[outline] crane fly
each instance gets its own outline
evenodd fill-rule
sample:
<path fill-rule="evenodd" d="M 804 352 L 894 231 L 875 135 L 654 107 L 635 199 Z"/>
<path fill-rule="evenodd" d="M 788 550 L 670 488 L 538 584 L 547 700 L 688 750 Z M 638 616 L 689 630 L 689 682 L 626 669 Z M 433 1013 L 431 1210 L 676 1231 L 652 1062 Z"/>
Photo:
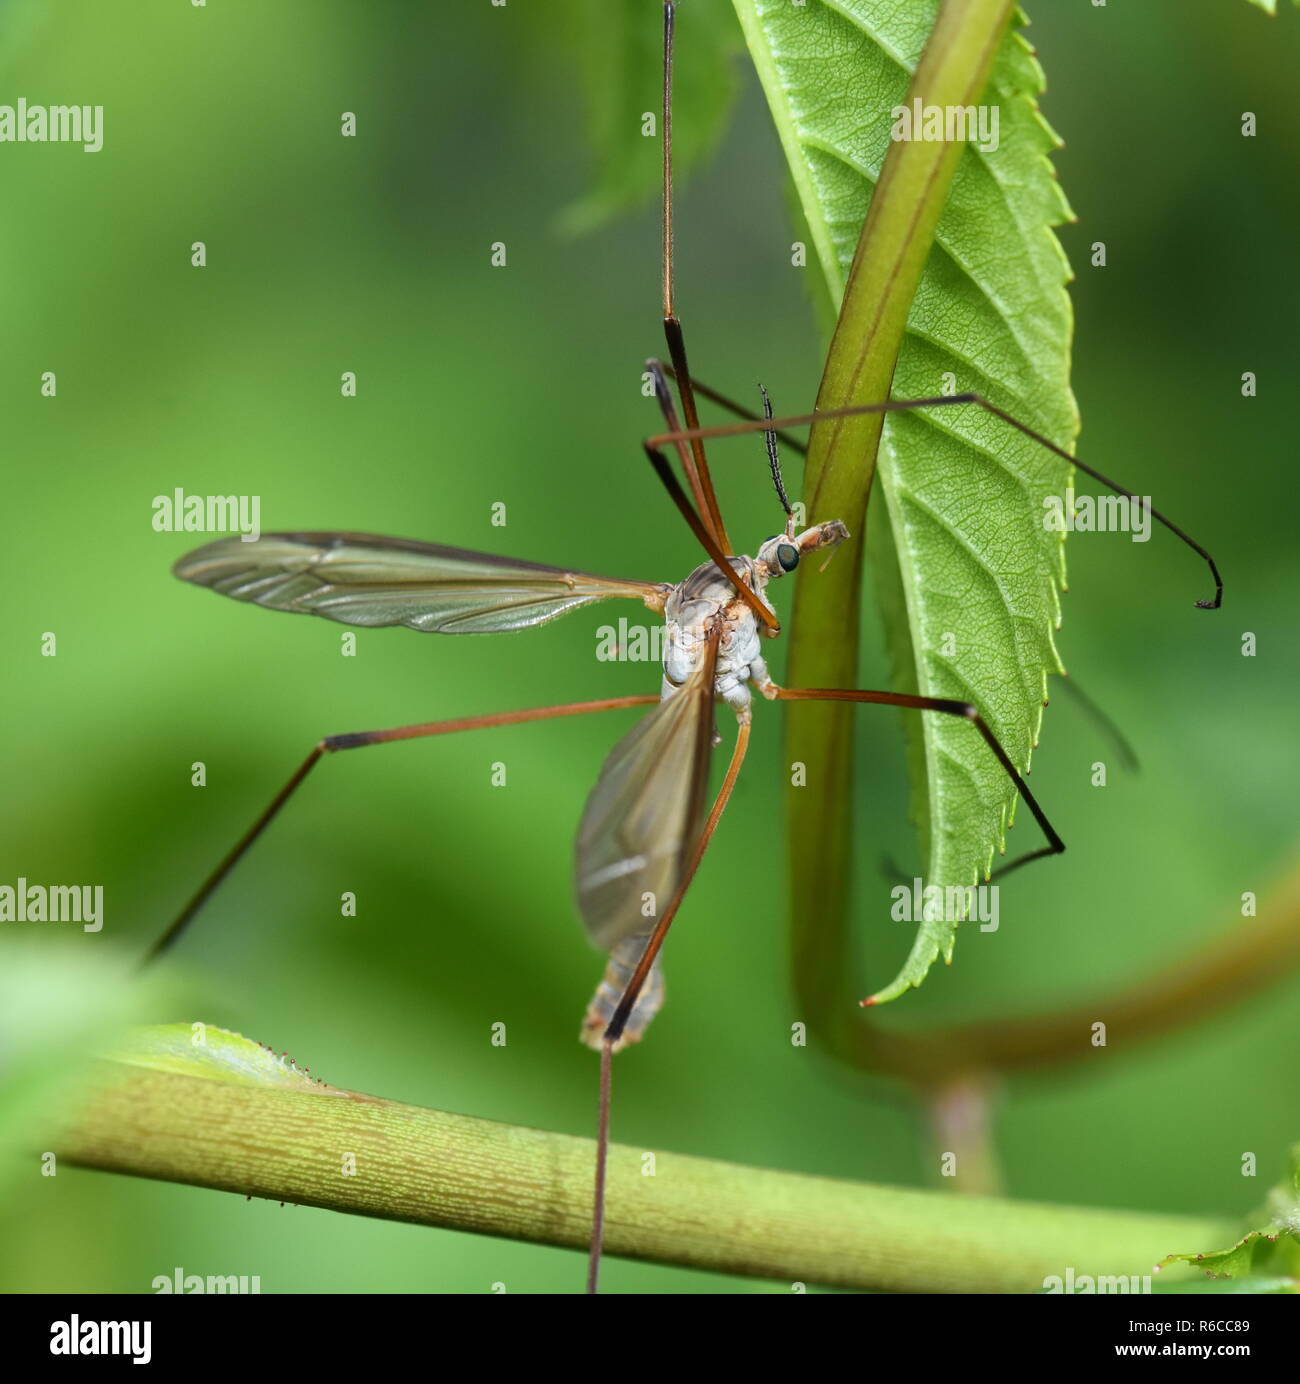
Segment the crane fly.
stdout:
<path fill-rule="evenodd" d="M 350 532 L 287 532 L 218 540 L 183 556 L 173 568 L 178 577 L 243 602 L 366 628 L 397 626 L 442 635 L 511 633 L 542 625 L 599 600 L 638 600 L 667 626 L 660 691 L 328 736 L 321 740 L 204 883 L 148 955 L 151 960 L 171 945 L 325 755 L 372 745 L 612 710 L 653 707 L 610 751 L 587 801 L 577 833 L 575 883 L 578 908 L 589 936 L 609 959 L 582 1023 L 580 1038 L 601 1055 L 597 1156 L 588 1290 L 595 1291 L 603 1237 L 612 1054 L 641 1038 L 664 1000 L 659 953 L 734 788 L 749 746 L 753 690 L 767 701 L 844 701 L 883 705 L 965 718 L 984 741 L 1039 824 L 1047 844 L 1000 868 L 998 875 L 1066 846 L 975 704 L 866 688 L 787 688 L 774 682 L 762 654 L 763 640 L 781 632 L 766 589 L 815 554 L 832 550 L 850 535 L 842 521 L 829 517 L 800 529 L 784 485 L 778 444 L 807 450 L 785 430 L 843 417 L 941 407 L 979 406 L 1118 494 L 1133 495 L 982 396 L 971 393 L 878 402 L 776 419 L 765 389 L 758 414 L 693 378 L 674 305 L 671 104 L 675 4 L 664 0 L 663 90 L 663 318 L 670 362 L 646 362 L 666 429 L 642 442 L 649 461 L 707 558 L 678 584 L 615 578 L 425 542 Z M 785 525 L 759 544 L 753 556 L 733 554 L 705 455 L 705 440 L 761 433 Z M 729 764 L 710 807 L 708 792 L 718 704 L 735 713 L 736 733 Z M 1211 555 L 1154 508 L 1150 514 L 1206 560 L 1216 584 L 1215 596 L 1196 605 L 1218 607 L 1223 586 Z M 711 427 L 699 425 L 697 394 L 738 416 L 741 422 Z M 669 460 L 669 447 L 677 456 L 686 487 Z"/>

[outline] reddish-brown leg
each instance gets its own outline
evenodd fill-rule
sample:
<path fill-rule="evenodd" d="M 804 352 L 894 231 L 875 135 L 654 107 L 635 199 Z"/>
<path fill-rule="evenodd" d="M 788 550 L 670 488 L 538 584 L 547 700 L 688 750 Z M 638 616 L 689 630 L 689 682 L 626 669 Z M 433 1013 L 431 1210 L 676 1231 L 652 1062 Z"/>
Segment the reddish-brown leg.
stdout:
<path fill-rule="evenodd" d="M 776 698 L 782 700 L 846 701 L 886 705 L 907 709 L 928 710 L 961 717 L 971 722 L 992 751 L 1035 817 L 1049 844 L 1000 867 L 990 878 L 1000 877 L 1035 859 L 1064 852 L 1066 847 L 1017 769 L 975 706 L 968 702 L 884 691 L 849 689 L 795 689 L 776 687 Z"/>
<path fill-rule="evenodd" d="M 736 742 L 727 772 L 686 869 L 653 933 L 603 1036 L 601 1052 L 600 1095 L 592 1238 L 589 1258 L 587 1292 L 596 1293 L 603 1240 L 604 1220 L 604 1201 L 609 1135 L 612 1054 L 648 974 L 695 875 L 736 783 L 749 744 L 750 722 L 746 719 L 739 722 Z"/>
<path fill-rule="evenodd" d="M 970 392 L 948 396 L 938 396 L 916 400 L 896 400 L 851 406 L 771 420 L 757 419 L 705 428 L 690 428 L 670 432 L 647 439 L 643 445 L 648 451 L 684 441 L 742 435 L 830 421 L 841 418 L 880 413 L 892 413 L 947 406 L 976 405 L 995 416 L 1117 494 L 1142 503 L 1140 498 L 979 394 Z M 1222 603 L 1223 584 L 1216 562 L 1208 551 L 1181 528 L 1153 507 L 1147 507 L 1151 516 L 1201 557 L 1207 564 L 1215 584 L 1213 599 L 1195 601 L 1198 608 L 1217 609 Z"/>
<path fill-rule="evenodd" d="M 393 728 L 385 730 L 342 734 L 327 737 L 319 742 L 264 811 L 207 878 L 171 925 L 148 952 L 141 964 L 147 966 L 171 946 L 233 868 L 270 824 L 320 759 L 328 753 L 390 742 L 583 714 L 589 712 L 648 705 L 659 701 L 657 695 L 645 694 L 490 714 Z"/>

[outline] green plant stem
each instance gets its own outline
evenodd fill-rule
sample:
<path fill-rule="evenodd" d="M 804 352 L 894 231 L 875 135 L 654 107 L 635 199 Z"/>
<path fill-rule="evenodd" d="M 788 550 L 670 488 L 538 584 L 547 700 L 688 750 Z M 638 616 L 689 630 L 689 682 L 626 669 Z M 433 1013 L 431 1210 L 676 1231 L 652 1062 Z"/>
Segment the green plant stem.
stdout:
<path fill-rule="evenodd" d="M 792 972 L 801 1014 L 820 1043 L 842 1062 L 925 1089 L 928 1099 L 951 1081 L 985 1072 L 1011 1072 L 1095 1056 L 1089 1026 L 1099 1020 L 1107 1023 L 1112 1051 L 1184 1026 L 1261 988 L 1300 962 L 1300 872 L 1256 926 L 1235 925 L 1230 935 L 1193 957 L 1117 993 L 1038 1015 L 906 1033 L 867 1021 L 846 987 L 864 971 L 854 953 L 849 923 L 855 836 L 853 816 L 854 707 L 846 704 L 793 703 L 786 706 L 787 763 L 803 765 L 802 784 L 788 789 Z M 891 145 L 863 226 L 817 402 L 824 409 L 888 398 L 908 313 L 962 147 L 919 141 Z M 790 639 L 789 682 L 794 687 L 851 687 L 857 683 L 864 523 L 883 419 L 877 414 L 813 428 L 805 476 L 810 521 L 841 517 L 854 535 L 829 568 L 797 583 Z M 1005 0 L 946 0 L 907 94 L 927 105 L 967 105 L 978 101 L 1013 7 Z"/>
<path fill-rule="evenodd" d="M 931 1155 L 941 1172 L 940 1184 L 946 1191 L 991 1196 L 1003 1192 L 1003 1178 L 994 1135 L 994 1108 L 997 1096 L 996 1084 L 992 1079 L 973 1073 L 962 1075 L 947 1084 L 935 1087 L 922 1097 L 922 1107 L 927 1118 Z M 952 1168 L 943 1165 L 950 1157 Z"/>
<path fill-rule="evenodd" d="M 871 1031 L 845 1009 L 844 978 L 860 969 L 847 966 L 853 842 L 853 770 L 854 708 L 847 704 L 805 704 L 787 707 L 787 761 L 805 765 L 804 786 L 790 788 L 788 806 L 792 901 L 792 966 L 802 1013 L 831 1051 L 850 1060 L 872 1043 Z M 827 409 L 888 399 L 908 314 L 963 145 L 925 141 L 894 141 L 875 189 L 848 279 L 816 406 Z M 870 415 L 813 428 L 803 484 L 810 521 L 841 518 L 853 536 L 827 570 L 797 582 L 788 674 L 794 687 L 854 687 L 858 674 L 864 527 L 884 415 Z M 942 106 L 965 106 L 978 101 L 1012 12 L 1011 0 L 946 0 L 916 71 L 907 99 Z M 895 1043 L 872 1049 L 870 1067 L 892 1069 Z"/>
<path fill-rule="evenodd" d="M 1259 899 L 1260 916 L 1251 922 L 1234 915 L 1227 935 L 1215 939 L 1172 966 L 1151 972 L 1122 989 L 1019 1018 L 980 1021 L 905 1033 L 853 1021 L 855 1005 L 842 995 L 838 1056 L 876 1075 L 900 1077 L 923 1092 L 927 1102 L 949 1085 L 993 1072 L 1009 1074 L 1132 1052 L 1134 1046 L 1192 1025 L 1203 1024 L 1209 1016 L 1280 981 L 1300 964 L 1300 869 L 1299 865 Z M 1092 1031 L 1096 1023 L 1106 1024 L 1106 1048 L 1094 1046 Z"/>
<path fill-rule="evenodd" d="M 267 1084 L 185 1076 L 107 1060 L 98 1064 L 90 1091 L 56 1146 L 62 1159 L 87 1167 L 397 1220 L 585 1249 L 589 1232 L 593 1141 L 424 1109 L 349 1092 L 292 1090 Z M 614 1145 L 610 1152 L 607 1253 L 784 1281 L 895 1291 L 1034 1292 L 1050 1274 L 1145 1274 L 1165 1254 L 1227 1241 L 1233 1229 L 1221 1221 L 971 1198 L 798 1175 L 669 1154 L 657 1154 L 654 1176 L 643 1176 L 643 1151 Z M 349 1154 L 355 1161 L 355 1175 L 345 1174 Z"/>
<path fill-rule="evenodd" d="M 1105 1023 L 1109 1052 L 1122 1051 L 1186 1025 L 1203 1023 L 1213 1012 L 1244 999 L 1289 974 L 1300 962 L 1300 870 L 1299 866 L 1260 900 L 1261 916 L 1252 923 L 1235 916 L 1230 931 L 1174 965 L 1145 977 L 1123 990 L 1020 1019 L 981 1022 L 933 1030 L 925 1035 L 936 1051 L 949 1053 L 949 1075 L 960 1069 L 1011 1072 L 1098 1056 L 1091 1039 L 1092 1025 Z"/>

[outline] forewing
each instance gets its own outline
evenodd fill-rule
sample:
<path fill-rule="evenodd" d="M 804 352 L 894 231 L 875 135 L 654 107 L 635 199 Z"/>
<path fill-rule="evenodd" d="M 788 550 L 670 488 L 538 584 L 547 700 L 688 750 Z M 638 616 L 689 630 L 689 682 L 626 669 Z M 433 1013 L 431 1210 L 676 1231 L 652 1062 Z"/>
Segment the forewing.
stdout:
<path fill-rule="evenodd" d="M 619 580 L 434 544 L 365 534 L 307 532 L 263 535 L 250 543 L 238 538 L 221 539 L 183 556 L 173 569 L 177 576 L 236 599 L 287 612 L 312 614 L 361 627 L 403 625 L 419 631 L 452 634 L 506 632 L 542 624 L 578 607 L 611 597 L 635 597 L 660 612 L 667 587 Z"/>
<path fill-rule="evenodd" d="M 578 904 L 588 933 L 601 950 L 610 951 L 624 938 L 650 932 L 681 881 L 704 824 L 713 728 L 713 659 L 710 655 L 680 689 L 641 720 L 612 750 L 588 799 L 578 835 L 576 880 Z M 645 895 L 654 896 L 648 912 Z"/>

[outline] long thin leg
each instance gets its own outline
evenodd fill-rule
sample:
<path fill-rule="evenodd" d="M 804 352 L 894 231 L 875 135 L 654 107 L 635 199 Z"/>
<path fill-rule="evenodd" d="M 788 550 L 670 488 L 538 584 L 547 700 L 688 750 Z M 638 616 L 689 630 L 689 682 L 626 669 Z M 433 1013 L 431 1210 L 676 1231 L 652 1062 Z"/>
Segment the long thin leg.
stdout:
<path fill-rule="evenodd" d="M 906 709 L 927 710 L 963 717 L 974 725 L 1026 802 L 1048 841 L 1048 845 L 1018 858 L 996 870 L 990 878 L 999 878 L 1035 859 L 1064 852 L 1065 846 L 1023 778 L 975 706 L 967 702 L 892 692 L 849 689 L 794 689 L 778 687 L 775 696 L 781 700 L 845 701 L 887 705 Z"/>
<path fill-rule="evenodd" d="M 692 382 L 695 393 L 709 400 L 737 417 L 757 422 L 762 417 L 759 413 L 709 386 L 697 377 L 693 377 Z M 807 453 L 807 445 L 789 433 L 776 431 L 776 435 L 781 445 L 804 457 Z M 656 360 L 647 362 L 648 368 L 657 369 L 672 378 L 677 379 L 673 365 Z"/>
<path fill-rule="evenodd" d="M 699 542 L 722 575 L 728 579 L 770 634 L 774 635 L 781 629 L 776 615 L 737 574 L 716 540 L 693 507 L 677 479 L 665 454 L 647 441 L 643 446 L 658 476 Z"/>
<path fill-rule="evenodd" d="M 1115 720 L 1080 686 L 1075 677 L 1063 677 L 1061 684 L 1080 704 L 1085 712 L 1105 735 L 1111 739 L 1126 768 L 1135 773 L 1140 771 L 1139 759 L 1131 743 Z M 760 414 L 697 379 L 693 380 L 696 393 L 741 418 L 756 421 L 760 420 Z M 789 433 L 777 432 L 777 436 L 782 445 L 801 455 L 806 455 L 807 446 Z M 884 856 L 882 867 L 887 875 L 902 878 L 902 871 L 890 857 Z M 653 360 L 646 363 L 651 370 L 673 375 L 672 366 Z"/>
<path fill-rule="evenodd" d="M 603 1241 L 611 1098 L 613 1042 L 605 1038 L 601 1045 L 600 1064 L 600 1084 L 598 1104 L 598 1130 L 595 1173 L 592 1236 L 590 1245 L 586 1291 L 594 1295 L 597 1291 Z"/>
<path fill-rule="evenodd" d="M 672 394 L 667 383 L 667 375 L 663 363 L 654 357 L 646 361 L 647 369 L 651 375 L 657 402 L 670 432 L 679 431 L 681 426 Z M 696 473 L 689 443 L 680 439 L 675 445 L 682 470 L 692 487 L 697 515 L 701 516 L 704 526 L 713 538 L 718 539 L 720 546 L 725 546 L 714 528 L 708 521 L 705 499 L 699 486 L 695 483 Z"/>
<path fill-rule="evenodd" d="M 663 156 L 662 277 L 664 329 L 688 429 L 698 429 L 699 421 L 681 324 L 675 312 L 674 295 L 674 244 L 672 146 L 672 77 L 675 0 L 664 0 L 664 23 L 662 115 Z M 683 463 L 701 516 L 722 549 L 730 552 L 730 545 L 715 493 L 701 436 L 690 437 L 691 458 Z"/>
<path fill-rule="evenodd" d="M 737 737 L 727 772 L 683 876 L 648 941 L 645 950 L 603 1035 L 601 1053 L 601 1088 L 599 1112 L 592 1238 L 589 1260 L 587 1287 L 589 1294 L 596 1291 L 603 1240 L 605 1191 L 610 1111 L 610 1074 L 612 1054 L 669 929 L 694 878 L 709 843 L 730 797 L 746 755 L 750 733 L 750 719 L 743 719 L 738 724 Z"/>
<path fill-rule="evenodd" d="M 750 721 L 743 720 L 738 723 L 737 737 L 728 769 L 698 842 L 682 878 L 650 937 L 649 941 L 605 1032 L 604 1040 L 612 1043 L 619 1039 L 647 976 L 662 946 L 667 933 L 690 886 L 733 790 L 747 751 L 750 734 Z"/>
<path fill-rule="evenodd" d="M 1126 768 L 1135 773 L 1141 770 L 1136 752 L 1120 727 L 1108 713 L 1080 687 L 1073 676 L 1062 678 L 1062 686 L 1077 699 L 1086 713 L 1106 736 L 1111 738 Z M 744 420 L 760 421 L 760 414 L 697 379 L 693 380 L 696 393 Z M 777 431 L 776 435 L 783 446 L 806 456 L 807 446 L 789 433 Z M 672 366 L 659 361 L 651 361 L 647 365 L 652 369 L 673 376 Z M 901 872 L 893 861 L 886 858 L 884 867 L 886 873 L 901 876 Z"/>
<path fill-rule="evenodd" d="M 672 372 L 672 367 L 652 357 L 646 363 L 654 384 L 657 401 L 671 431 L 678 430 L 678 421 L 671 393 L 666 383 L 666 373 Z M 779 631 L 779 625 L 775 623 L 775 616 L 769 611 L 765 612 L 751 595 L 746 595 L 747 588 L 743 587 L 739 580 L 733 576 L 732 583 L 773 633 Z M 702 543 L 717 565 L 717 552 L 710 548 L 706 537 L 707 529 L 701 522 L 697 522 L 698 515 L 694 518 L 687 513 L 670 486 L 669 490 L 682 513 L 686 516 L 693 532 Z M 647 452 L 658 474 L 663 479 L 664 473 L 653 452 Z M 683 454 L 686 443 L 679 441 L 676 445 L 685 470 L 687 458 Z M 739 410 L 744 417 L 752 417 L 756 416 L 737 405 L 729 405 L 735 411 Z M 805 450 L 796 440 L 793 444 L 801 453 Z M 723 572 L 727 573 L 729 567 L 718 564 Z M 720 398 L 713 391 L 709 391 L 710 397 Z M 715 537 L 711 533 L 707 537 Z"/>
<path fill-rule="evenodd" d="M 1074 677 L 1066 676 L 1061 679 L 1061 686 L 1076 699 L 1086 714 L 1100 731 L 1111 740 L 1125 767 L 1132 773 L 1140 772 L 1140 763 L 1135 749 L 1114 720 L 1078 683 Z"/>
<path fill-rule="evenodd" d="M 924 408 L 972 404 L 979 406 L 1010 425 L 1115 493 L 1140 503 L 1145 501 L 978 394 L 965 393 L 914 400 L 892 400 L 787 417 L 768 422 L 762 419 L 706 428 L 685 429 L 649 438 L 643 445 L 648 449 L 673 444 L 677 441 L 742 435 L 866 414 L 900 412 Z M 1216 609 L 1221 606 L 1223 585 L 1217 565 L 1210 553 L 1182 529 L 1153 507 L 1149 507 L 1148 513 L 1207 562 L 1215 584 L 1214 599 L 1196 601 L 1197 608 Z"/>
<path fill-rule="evenodd" d="M 703 526 L 709 531 L 710 537 L 720 538 L 709 517 L 709 502 L 699 480 L 699 473 L 695 465 L 695 459 L 688 441 L 677 439 L 677 458 L 681 463 L 681 472 L 685 476 L 695 498 L 695 512 L 702 516 Z M 655 387 L 655 400 L 670 432 L 680 432 L 681 425 L 662 361 L 652 357 L 645 364 Z"/>
<path fill-rule="evenodd" d="M 141 964 L 147 966 L 171 946 L 238 862 L 262 834 L 322 757 L 328 753 L 390 742 L 576 715 L 599 711 L 657 704 L 659 697 L 654 693 L 535 708 L 391 728 L 386 730 L 340 734 L 327 737 L 318 743 L 265 810 L 217 866 L 167 930 L 148 952 Z"/>

